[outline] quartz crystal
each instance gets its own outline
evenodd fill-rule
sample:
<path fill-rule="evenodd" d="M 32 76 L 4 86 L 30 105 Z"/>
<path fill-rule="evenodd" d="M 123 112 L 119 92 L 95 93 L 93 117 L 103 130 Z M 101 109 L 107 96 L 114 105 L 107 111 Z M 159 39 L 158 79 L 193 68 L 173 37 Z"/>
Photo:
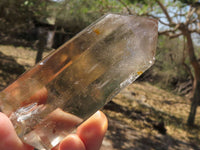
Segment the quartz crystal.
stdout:
<path fill-rule="evenodd" d="M 1 111 L 8 115 L 13 124 L 18 135 L 23 141 L 41 150 L 50 149 L 57 145 L 62 139 L 76 128 L 81 123 L 102 107 L 109 101 L 122 89 L 131 83 L 153 64 L 157 41 L 157 21 L 152 19 L 135 16 L 130 16 L 114 14 L 107 14 L 92 24 L 45 58 L 30 70 L 19 77 L 16 81 L 6 88 L 0 94 L 0 107 Z"/>

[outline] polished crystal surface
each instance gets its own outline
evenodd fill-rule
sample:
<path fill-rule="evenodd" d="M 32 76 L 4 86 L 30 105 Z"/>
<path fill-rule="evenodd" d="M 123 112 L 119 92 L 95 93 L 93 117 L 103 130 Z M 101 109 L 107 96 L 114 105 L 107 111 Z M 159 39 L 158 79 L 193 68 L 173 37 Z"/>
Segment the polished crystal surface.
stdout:
<path fill-rule="evenodd" d="M 81 123 L 94 113 L 109 101 L 122 89 L 133 82 L 139 76 L 153 64 L 157 41 L 157 21 L 152 19 L 134 16 L 129 16 L 114 14 L 107 14 L 85 29 L 69 41 L 49 55 L 29 71 L 25 73 L 13 83 L 0 93 L 0 107 L 3 112 L 9 116 L 19 137 L 25 142 L 41 150 L 50 149 L 57 145 L 62 139 L 72 131 Z"/>

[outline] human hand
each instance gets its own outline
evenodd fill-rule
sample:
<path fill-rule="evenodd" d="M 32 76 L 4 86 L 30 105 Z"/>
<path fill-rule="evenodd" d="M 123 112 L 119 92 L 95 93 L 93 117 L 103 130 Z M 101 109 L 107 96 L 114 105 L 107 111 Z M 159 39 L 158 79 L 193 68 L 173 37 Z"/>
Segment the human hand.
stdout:
<path fill-rule="evenodd" d="M 76 134 L 71 134 L 66 137 L 57 147 L 53 148 L 53 150 L 98 150 L 100 147 L 104 136 L 107 129 L 107 119 L 105 115 L 101 112 L 99 111 L 96 113 L 82 124 L 78 127 Z M 12 124 L 7 116 L 0 112 L 0 149 L 3 150 L 33 150 L 34 148 L 26 144 L 25 144 L 20 140 L 15 132 L 14 128 Z"/>

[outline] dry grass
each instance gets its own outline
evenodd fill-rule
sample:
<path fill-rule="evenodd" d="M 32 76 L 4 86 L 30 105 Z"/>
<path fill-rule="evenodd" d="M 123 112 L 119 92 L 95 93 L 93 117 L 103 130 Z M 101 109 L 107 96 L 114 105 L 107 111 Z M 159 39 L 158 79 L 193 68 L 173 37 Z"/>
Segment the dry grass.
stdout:
<path fill-rule="evenodd" d="M 29 68 L 35 64 L 35 59 L 37 51 L 30 48 L 18 47 L 4 45 L 0 45 L 0 51 L 9 56 L 11 56 L 16 59 L 16 61 L 20 64 L 24 65 L 27 68 Z M 45 57 L 48 53 L 49 52 L 44 52 L 43 56 L 44 55 Z"/>
<path fill-rule="evenodd" d="M 126 111 L 124 112 L 105 110 L 104 111 L 107 115 L 109 119 L 109 130 L 107 133 L 105 141 L 104 139 L 102 150 L 128 150 L 137 149 L 137 150 L 144 149 L 142 150 L 151 149 L 167 150 L 184 149 L 200 149 L 200 108 L 198 108 L 196 118 L 196 127 L 190 128 L 186 126 L 187 119 L 190 108 L 190 101 L 186 98 L 175 95 L 158 88 L 147 83 L 138 83 L 136 82 L 125 89 L 112 100 Z M 17 61 L 19 63 L 29 68 L 34 65 L 35 55 L 36 57 L 36 51 L 28 48 L 8 46 L 0 45 L 0 51 L 7 55 L 13 56 Z M 160 121 L 164 121 L 167 131 L 166 135 L 159 134 L 156 130 L 153 129 L 152 122 L 158 122 Z M 45 55 L 48 53 L 46 51 Z"/>
<path fill-rule="evenodd" d="M 165 137 L 160 144 L 162 145 L 156 147 L 155 149 L 167 149 L 167 145 L 171 148 L 168 149 L 199 149 L 200 145 L 200 108 L 198 108 L 196 118 L 196 127 L 189 128 L 186 124 L 187 119 L 190 108 L 190 101 L 186 98 L 175 95 L 163 90 L 151 85 L 148 83 L 136 82 L 125 89 L 119 94 L 115 97 L 113 101 L 118 104 L 130 110 L 131 114 L 126 114 L 119 112 L 114 112 L 107 110 L 105 111 L 107 115 L 120 121 L 126 124 L 134 130 L 139 132 L 145 137 L 147 137 L 152 140 L 152 143 L 154 143 L 160 134 L 155 130 L 153 128 L 152 123 L 162 121 L 164 121 L 165 127 L 167 130 L 167 135 L 162 135 L 162 138 Z M 189 147 L 194 144 L 198 146 L 197 148 L 193 147 Z M 161 144 L 166 141 L 166 146 Z M 176 147 L 178 142 L 179 147 Z M 151 122 L 147 121 L 151 119 Z"/>

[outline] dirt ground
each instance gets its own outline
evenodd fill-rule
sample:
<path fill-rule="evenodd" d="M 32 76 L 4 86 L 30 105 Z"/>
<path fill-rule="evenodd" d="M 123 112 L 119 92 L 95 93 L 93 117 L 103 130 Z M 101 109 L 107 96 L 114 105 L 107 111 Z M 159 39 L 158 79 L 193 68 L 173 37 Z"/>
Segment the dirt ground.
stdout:
<path fill-rule="evenodd" d="M 104 111 L 109 119 L 109 129 L 104 142 L 102 150 L 157 150 L 200 150 L 200 132 L 199 128 L 200 122 L 200 109 L 198 109 L 196 120 L 196 124 L 198 124 L 198 126 L 192 128 L 188 128 L 185 124 L 190 107 L 188 100 L 178 96 L 169 93 L 151 85 L 147 83 L 143 83 L 135 83 L 131 85 L 125 89 L 113 99 L 114 102 L 123 108 L 126 108 L 124 112 L 123 111 L 119 112 L 105 109 Z M 154 125 L 158 122 L 163 122 L 165 123 L 166 134 L 163 134 L 154 128 Z"/>
<path fill-rule="evenodd" d="M 101 150 L 200 150 L 200 108 L 198 108 L 197 113 L 195 125 L 194 127 L 187 127 L 186 124 L 187 117 L 190 109 L 190 101 L 186 98 L 175 95 L 161 89 L 150 84 L 146 82 L 136 82 L 128 87 L 122 91 L 114 98 L 112 103 L 110 103 L 104 107 L 103 111 L 107 115 L 109 122 L 108 132 L 107 132 L 102 145 Z M 8 46 L 0 45 L 0 51 L 7 55 L 12 56 L 16 59 L 17 62 L 25 66 L 27 69 L 34 65 L 35 56 L 37 52 L 28 48 Z M 44 54 L 47 55 L 48 51 Z"/>

